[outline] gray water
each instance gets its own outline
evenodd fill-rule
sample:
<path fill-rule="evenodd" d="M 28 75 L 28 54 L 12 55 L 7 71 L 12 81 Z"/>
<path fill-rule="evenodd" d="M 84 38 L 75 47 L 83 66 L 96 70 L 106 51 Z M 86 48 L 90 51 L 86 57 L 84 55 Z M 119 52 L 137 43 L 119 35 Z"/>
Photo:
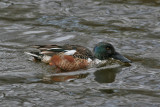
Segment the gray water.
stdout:
<path fill-rule="evenodd" d="M 1 0 L 0 3 L 0 107 L 7 107 L 68 107 L 116 107 L 160 107 L 160 28 L 160 0 Z M 29 45 L 44 44 L 59 44 L 59 45 L 67 43 L 85 46 L 92 50 L 95 44 L 102 41 L 111 43 L 115 46 L 116 50 L 134 62 L 129 66 L 117 66 L 97 68 L 93 68 L 86 70 L 78 71 L 85 74 L 81 78 L 70 81 L 55 82 L 51 81 L 44 81 L 48 76 L 52 75 L 51 66 L 37 62 L 28 61 L 28 57 L 23 52 L 34 50 Z"/>

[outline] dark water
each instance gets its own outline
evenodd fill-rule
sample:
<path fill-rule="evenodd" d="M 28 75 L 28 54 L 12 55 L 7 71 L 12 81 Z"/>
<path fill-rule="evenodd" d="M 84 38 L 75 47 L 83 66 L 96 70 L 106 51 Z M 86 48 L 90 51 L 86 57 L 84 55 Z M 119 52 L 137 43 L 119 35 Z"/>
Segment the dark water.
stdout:
<path fill-rule="evenodd" d="M 100 107 L 160 107 L 160 0 L 80 0 L 5 0 L 1 0 L 0 3 L 0 107 L 54 107 L 58 106 L 63 107 L 71 107 L 75 106 L 80 107 L 91 107 L 95 106 Z M 50 67 L 44 64 L 27 61 L 28 57 L 23 52 L 32 50 L 28 45 L 43 44 L 60 44 L 69 43 L 82 45 L 92 49 L 94 45 L 101 41 L 106 41 L 112 43 L 118 51 L 128 58 L 133 61 L 132 66 L 117 66 L 97 68 L 92 68 L 88 70 L 80 71 L 80 73 L 84 73 L 82 78 L 63 82 L 47 82 L 43 80 L 49 76 L 52 75 Z"/>

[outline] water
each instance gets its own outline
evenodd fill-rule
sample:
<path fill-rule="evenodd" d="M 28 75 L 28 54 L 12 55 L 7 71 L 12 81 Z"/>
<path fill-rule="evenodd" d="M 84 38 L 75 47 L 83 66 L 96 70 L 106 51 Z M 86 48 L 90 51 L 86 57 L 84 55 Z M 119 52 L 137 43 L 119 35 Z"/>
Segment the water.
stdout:
<path fill-rule="evenodd" d="M 159 16 L 160 8 L 160 0 L 87 0 L 83 1 L 75 0 L 20 0 L 22 1 L 16 0 L 1 0 L 0 3 L 0 78 L 0 107 L 32 107 L 30 106 L 38 107 L 65 106 L 72 107 L 70 106 L 85 107 L 91 106 L 104 107 L 126 107 L 130 106 L 135 107 L 160 107 L 160 59 L 160 39 L 159 35 L 160 31 L 160 14 Z M 28 46 L 39 44 L 65 44 L 63 43 L 77 44 L 85 46 L 92 50 L 95 44 L 101 41 L 106 41 L 112 43 L 115 47 L 117 51 L 121 53 L 134 62 L 129 66 L 117 66 L 97 68 L 90 68 L 92 69 L 78 71 L 77 73 L 63 74 L 63 76 L 68 75 L 81 75 L 78 79 L 60 82 L 43 81 L 53 76 L 51 67 L 45 64 L 32 62 L 28 61 L 28 57 L 23 52 L 34 50 Z"/>

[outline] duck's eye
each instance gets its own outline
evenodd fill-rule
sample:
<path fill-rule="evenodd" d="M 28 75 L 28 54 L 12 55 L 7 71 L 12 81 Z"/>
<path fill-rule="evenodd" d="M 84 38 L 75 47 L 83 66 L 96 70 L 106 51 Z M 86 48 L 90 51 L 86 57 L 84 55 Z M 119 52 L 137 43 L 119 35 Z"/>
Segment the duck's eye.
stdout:
<path fill-rule="evenodd" d="M 108 47 L 106 47 L 106 50 L 110 50 L 110 48 Z"/>

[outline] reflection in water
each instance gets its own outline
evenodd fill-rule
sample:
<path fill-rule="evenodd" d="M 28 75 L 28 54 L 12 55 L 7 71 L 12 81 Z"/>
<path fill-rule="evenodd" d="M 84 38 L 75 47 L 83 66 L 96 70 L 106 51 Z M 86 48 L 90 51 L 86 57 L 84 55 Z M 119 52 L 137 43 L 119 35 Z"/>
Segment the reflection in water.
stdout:
<path fill-rule="evenodd" d="M 114 90 L 112 89 L 99 89 L 99 91 L 103 92 L 101 93 L 113 94 L 114 92 Z"/>
<path fill-rule="evenodd" d="M 116 75 L 116 73 L 120 71 L 120 68 L 107 68 L 109 69 L 105 69 L 99 70 L 94 73 L 95 77 L 95 80 L 100 83 L 110 83 L 114 82 Z"/>
<path fill-rule="evenodd" d="M 77 74 L 73 74 L 67 73 L 69 74 L 65 73 L 57 73 L 59 74 L 55 74 L 43 77 L 43 81 L 48 82 L 59 82 L 70 81 L 76 79 L 86 78 L 87 77 L 89 73 Z"/>
<path fill-rule="evenodd" d="M 100 70 L 88 72 L 84 71 L 77 72 L 79 71 L 73 72 L 57 72 L 54 74 L 46 75 L 43 77 L 43 81 L 46 82 L 60 82 L 69 81 L 73 80 L 78 79 L 86 78 L 89 74 L 94 73 L 95 77 L 95 81 L 99 82 L 100 83 L 110 83 L 114 82 L 116 75 L 116 73 L 121 71 L 120 65 L 119 67 L 111 68 L 100 69 Z"/>

